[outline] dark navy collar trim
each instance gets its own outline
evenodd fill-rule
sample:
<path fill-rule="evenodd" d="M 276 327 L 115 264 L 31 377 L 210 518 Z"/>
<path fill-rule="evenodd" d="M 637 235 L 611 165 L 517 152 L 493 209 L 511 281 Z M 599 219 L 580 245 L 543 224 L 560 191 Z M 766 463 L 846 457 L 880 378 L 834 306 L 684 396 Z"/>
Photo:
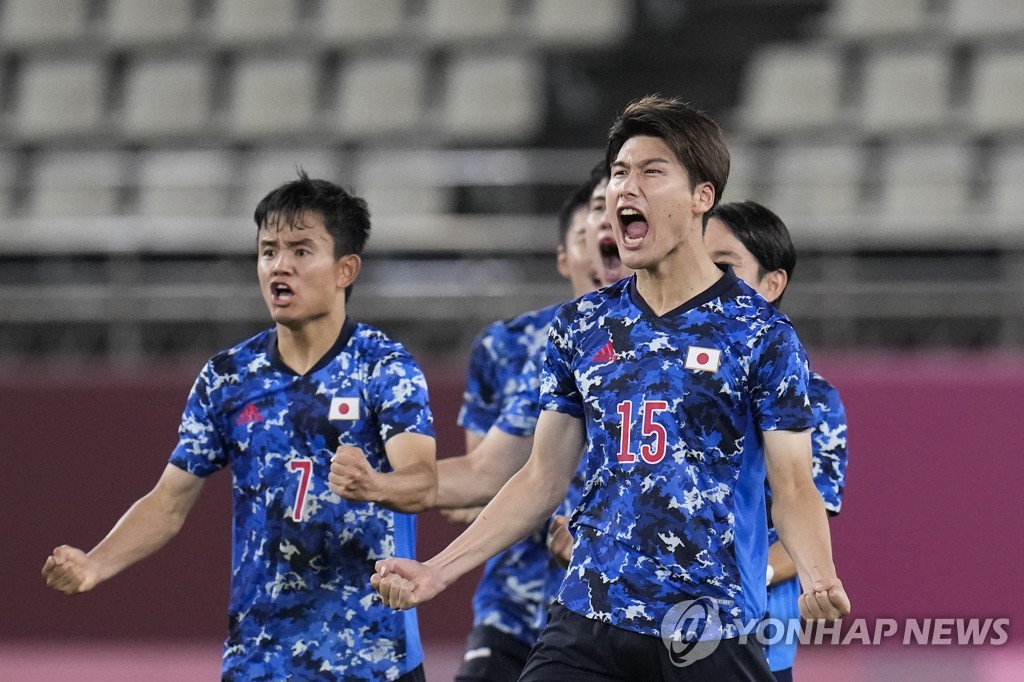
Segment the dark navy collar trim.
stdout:
<path fill-rule="evenodd" d="M 339 355 L 355 332 L 357 324 L 350 316 L 346 316 L 345 320 L 336 341 L 323 357 L 305 374 L 308 375 L 312 374 L 323 368 Z M 277 345 L 277 329 L 272 329 L 268 336 L 266 352 L 273 367 L 281 372 L 298 376 L 297 372 L 291 368 L 281 359 Z"/>
<path fill-rule="evenodd" d="M 719 268 L 723 270 L 723 276 L 714 283 L 706 290 L 661 316 L 656 315 L 639 293 L 636 284 L 636 275 L 631 276 L 628 282 L 628 293 L 633 303 L 647 315 L 658 318 L 666 318 L 682 314 L 699 307 L 710 301 L 720 297 L 724 297 L 730 290 L 737 286 L 739 281 L 730 267 Z"/>

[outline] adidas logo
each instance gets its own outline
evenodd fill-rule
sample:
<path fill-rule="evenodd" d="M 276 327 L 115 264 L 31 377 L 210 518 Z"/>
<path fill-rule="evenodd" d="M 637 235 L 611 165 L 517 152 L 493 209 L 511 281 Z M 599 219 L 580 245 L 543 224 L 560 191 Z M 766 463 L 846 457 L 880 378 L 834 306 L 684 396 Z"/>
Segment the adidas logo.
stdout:
<path fill-rule="evenodd" d="M 265 419 L 254 403 L 250 402 L 236 419 L 236 425 L 245 425 L 262 421 Z"/>
<path fill-rule="evenodd" d="M 615 361 L 617 359 L 615 351 L 611 341 L 608 341 L 593 357 L 591 362 L 598 363 L 606 363 Z"/>

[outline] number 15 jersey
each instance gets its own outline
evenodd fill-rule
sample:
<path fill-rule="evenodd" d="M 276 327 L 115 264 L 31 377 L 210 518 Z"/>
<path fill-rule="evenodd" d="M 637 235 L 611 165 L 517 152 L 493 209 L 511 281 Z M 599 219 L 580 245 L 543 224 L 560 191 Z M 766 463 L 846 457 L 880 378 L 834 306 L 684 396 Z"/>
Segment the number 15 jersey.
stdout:
<path fill-rule="evenodd" d="M 659 318 L 638 295 L 634 276 L 562 306 L 551 327 L 541 387 L 542 406 L 586 421 L 585 480 L 582 498 L 571 519 L 575 542 L 572 560 L 557 598 L 571 611 L 636 632 L 659 636 L 663 617 L 677 603 L 702 597 L 713 599 L 721 613 L 724 638 L 739 636 L 738 622 L 756 624 L 766 608 L 767 528 L 764 495 L 765 467 L 760 432 L 779 429 L 802 430 L 812 427 L 806 355 L 789 321 L 729 270 L 705 292 Z"/>

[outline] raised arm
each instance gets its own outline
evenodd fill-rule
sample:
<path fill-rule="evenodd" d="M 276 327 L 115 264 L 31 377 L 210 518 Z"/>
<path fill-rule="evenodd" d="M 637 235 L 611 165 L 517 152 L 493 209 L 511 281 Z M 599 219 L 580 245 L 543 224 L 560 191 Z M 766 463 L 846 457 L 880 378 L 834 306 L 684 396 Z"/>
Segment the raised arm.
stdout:
<path fill-rule="evenodd" d="M 86 593 L 131 565 L 159 550 L 178 533 L 201 491 L 205 480 L 168 463 L 154 488 L 131 506 L 102 541 L 87 553 L 65 544 L 55 548 L 44 564 L 42 572 L 48 586 L 66 594 Z"/>
<path fill-rule="evenodd" d="M 377 562 L 377 570 L 370 582 L 380 592 L 385 604 L 397 609 L 411 608 L 431 599 L 462 575 L 533 531 L 547 519 L 564 497 L 577 467 L 584 442 L 583 424 L 581 420 L 558 412 L 546 411 L 539 415 L 532 454 L 524 467 L 511 477 L 473 523 L 441 553 L 424 563 L 403 559 L 388 559 Z"/>
<path fill-rule="evenodd" d="M 405 513 L 416 513 L 430 508 L 434 505 L 437 493 L 437 472 L 435 460 L 435 441 L 433 437 L 416 433 L 406 432 L 395 435 L 385 443 L 385 450 L 392 467 L 392 472 L 381 472 L 372 468 L 361 450 L 355 447 L 339 446 L 332 460 L 328 483 L 334 493 L 346 499 L 373 502 L 393 510 Z"/>
<path fill-rule="evenodd" d="M 763 432 L 768 481 L 772 491 L 772 515 L 782 543 L 793 561 L 803 589 L 800 599 L 801 612 L 804 618 L 834 620 L 850 612 L 850 601 L 837 575 L 832 557 L 829 531 L 824 504 L 811 476 L 811 448 L 810 433 L 780 430 Z"/>
<path fill-rule="evenodd" d="M 511 435 L 493 426 L 476 447 L 465 455 L 440 459 L 438 463 L 438 474 L 439 482 L 436 506 L 443 508 L 458 508 L 485 505 L 517 471 L 521 469 L 530 456 L 534 437 Z"/>

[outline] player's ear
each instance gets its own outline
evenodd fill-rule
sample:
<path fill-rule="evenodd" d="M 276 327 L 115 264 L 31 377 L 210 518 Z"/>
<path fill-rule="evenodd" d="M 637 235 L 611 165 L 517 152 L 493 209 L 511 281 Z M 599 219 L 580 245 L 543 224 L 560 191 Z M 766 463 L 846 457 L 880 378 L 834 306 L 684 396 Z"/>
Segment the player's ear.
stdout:
<path fill-rule="evenodd" d="M 570 274 L 569 270 L 566 250 L 564 245 L 560 244 L 557 248 L 556 253 L 556 269 L 563 278 L 569 278 Z"/>
<path fill-rule="evenodd" d="M 704 214 L 711 210 L 715 202 L 715 189 L 711 182 L 706 181 L 698 184 L 694 189 L 693 193 L 694 211 L 696 213 Z"/>
<path fill-rule="evenodd" d="M 760 289 L 764 291 L 766 300 L 773 303 L 782 295 L 788 283 L 788 275 L 784 269 L 778 269 L 768 273 L 762 278 Z"/>
<path fill-rule="evenodd" d="M 336 286 L 340 289 L 344 289 L 351 285 L 356 279 L 361 269 L 361 259 L 359 255 L 355 254 L 349 254 L 342 257 L 336 261 Z"/>

